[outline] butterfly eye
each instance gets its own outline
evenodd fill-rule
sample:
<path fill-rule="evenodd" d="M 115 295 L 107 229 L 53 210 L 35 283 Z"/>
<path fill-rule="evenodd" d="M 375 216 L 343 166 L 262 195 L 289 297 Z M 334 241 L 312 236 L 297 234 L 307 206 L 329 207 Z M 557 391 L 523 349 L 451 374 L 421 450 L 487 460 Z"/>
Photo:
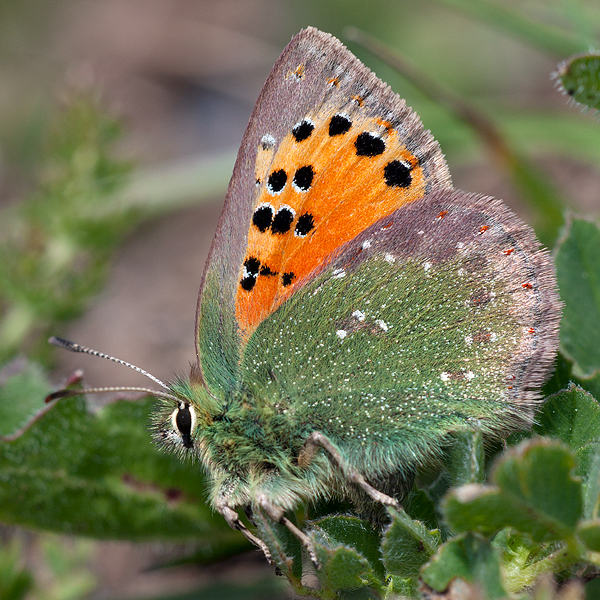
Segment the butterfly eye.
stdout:
<path fill-rule="evenodd" d="M 179 431 L 182 435 L 191 435 L 191 416 L 190 411 L 188 405 L 183 408 L 179 408 L 176 417 L 176 424 Z"/>
<path fill-rule="evenodd" d="M 192 448 L 193 446 L 192 432 L 195 424 L 195 414 L 193 408 L 187 403 L 182 402 L 173 413 L 172 418 L 174 427 L 179 432 L 184 447 L 188 448 Z"/>

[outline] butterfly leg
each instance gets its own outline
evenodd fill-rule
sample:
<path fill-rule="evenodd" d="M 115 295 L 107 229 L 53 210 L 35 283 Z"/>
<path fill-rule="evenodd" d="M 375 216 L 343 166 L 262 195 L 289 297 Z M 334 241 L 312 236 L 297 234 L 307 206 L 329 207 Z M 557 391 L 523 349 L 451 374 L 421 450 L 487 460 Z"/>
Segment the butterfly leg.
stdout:
<path fill-rule="evenodd" d="M 320 567 L 313 544 L 309 537 L 290 520 L 285 515 L 283 509 L 271 503 L 266 495 L 262 494 L 257 497 L 257 503 L 270 519 L 283 525 L 294 535 L 307 550 L 312 561 L 316 568 Z"/>
<path fill-rule="evenodd" d="M 272 559 L 271 554 L 266 544 L 259 538 L 251 533 L 239 518 L 238 513 L 225 503 L 218 503 L 216 507 L 218 512 L 224 517 L 227 523 L 232 529 L 240 531 L 247 539 L 261 550 L 271 565 L 276 566 Z"/>
<path fill-rule="evenodd" d="M 298 463 L 301 467 L 308 466 L 313 459 L 319 449 L 322 449 L 328 454 L 331 461 L 340 471 L 347 480 L 361 488 L 371 499 L 384 505 L 393 507 L 397 510 L 401 510 L 401 507 L 397 500 L 378 490 L 369 484 L 360 472 L 350 465 L 345 460 L 334 445 L 325 435 L 317 431 L 310 434 L 305 443 L 298 456 Z"/>

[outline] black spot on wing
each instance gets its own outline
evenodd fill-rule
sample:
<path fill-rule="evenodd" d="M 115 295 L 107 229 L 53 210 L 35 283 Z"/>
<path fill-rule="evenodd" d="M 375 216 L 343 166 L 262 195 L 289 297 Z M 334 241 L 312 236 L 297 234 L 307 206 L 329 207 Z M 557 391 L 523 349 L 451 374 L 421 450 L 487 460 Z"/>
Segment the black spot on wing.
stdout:
<path fill-rule="evenodd" d="M 307 191 L 311 187 L 314 176 L 314 170 L 312 166 L 308 165 L 302 167 L 297 170 L 295 174 L 293 179 L 293 183 L 296 188 L 301 191 Z"/>
<path fill-rule="evenodd" d="M 263 234 L 271 226 L 273 218 L 273 208 L 269 205 L 263 205 L 258 207 L 255 211 L 253 215 L 252 220 L 253 225 L 259 229 Z"/>
<path fill-rule="evenodd" d="M 402 162 L 395 159 L 387 164 L 384 169 L 384 176 L 385 182 L 388 186 L 405 188 L 410 186 L 412 181 L 412 177 L 409 166 Z"/>
<path fill-rule="evenodd" d="M 290 229 L 294 218 L 294 214 L 291 209 L 286 207 L 283 207 L 278 210 L 273 219 L 271 226 L 271 230 L 273 234 L 282 234 L 287 233 Z"/>
<path fill-rule="evenodd" d="M 385 143 L 383 139 L 369 132 L 362 132 L 357 138 L 355 142 L 356 154 L 359 156 L 374 157 L 381 154 L 385 151 Z"/>
<path fill-rule="evenodd" d="M 272 172 L 269 176 L 267 182 L 267 186 L 269 190 L 273 193 L 278 193 L 282 191 L 287 181 L 287 174 L 283 169 L 279 169 Z"/>
<path fill-rule="evenodd" d="M 286 287 L 290 285 L 296 277 L 294 273 L 290 272 L 288 272 L 283 274 L 282 279 L 282 283 L 284 287 Z"/>
<path fill-rule="evenodd" d="M 250 257 L 244 261 L 244 274 L 240 282 L 242 288 L 247 291 L 251 291 L 253 288 L 255 286 L 260 267 L 260 261 L 254 257 Z"/>
<path fill-rule="evenodd" d="M 308 213 L 304 213 L 299 217 L 295 227 L 295 235 L 299 237 L 304 237 L 313 229 L 315 225 L 313 216 Z"/>
<path fill-rule="evenodd" d="M 352 124 L 349 118 L 344 115 L 340 114 L 335 114 L 331 119 L 329 125 L 329 134 L 331 137 L 344 134 L 348 132 Z"/>
<path fill-rule="evenodd" d="M 297 143 L 305 140 L 311 135 L 315 128 L 314 124 L 307 120 L 303 120 L 295 126 L 292 130 L 292 134 Z"/>

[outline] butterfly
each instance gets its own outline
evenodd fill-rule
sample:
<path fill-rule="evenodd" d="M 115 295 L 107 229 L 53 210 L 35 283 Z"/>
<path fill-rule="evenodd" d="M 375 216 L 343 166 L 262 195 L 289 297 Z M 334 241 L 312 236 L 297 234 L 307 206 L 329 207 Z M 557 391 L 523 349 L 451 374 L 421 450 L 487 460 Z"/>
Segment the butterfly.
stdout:
<path fill-rule="evenodd" d="M 260 511 L 285 526 L 311 551 L 309 537 L 285 515 L 302 502 L 337 497 L 370 500 L 398 508 L 398 491 L 409 482 L 415 469 L 438 455 L 454 432 L 476 430 L 496 437 L 530 426 L 540 399 L 539 388 L 550 374 L 557 349 L 560 306 L 552 260 L 529 229 L 499 200 L 454 189 L 439 145 L 404 101 L 371 72 L 334 37 L 310 27 L 294 37 L 278 59 L 261 92 L 245 132 L 201 284 L 196 321 L 197 362 L 188 376 L 166 384 L 148 375 L 166 391 L 147 390 L 159 398 L 153 436 L 163 448 L 197 458 L 209 476 L 209 503 L 269 557 L 268 545 L 244 524 L 237 510 Z M 53 343 L 77 351 L 102 354 L 54 337 Z M 54 393 L 53 398 L 81 392 L 72 390 Z"/>

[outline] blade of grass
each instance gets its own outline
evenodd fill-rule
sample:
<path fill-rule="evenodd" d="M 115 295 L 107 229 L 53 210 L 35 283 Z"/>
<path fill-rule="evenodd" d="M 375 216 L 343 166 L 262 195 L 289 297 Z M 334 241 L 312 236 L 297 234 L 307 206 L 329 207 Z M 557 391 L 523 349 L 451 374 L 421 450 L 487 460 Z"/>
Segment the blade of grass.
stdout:
<path fill-rule="evenodd" d="M 426 96 L 444 108 L 471 128 L 477 134 L 493 161 L 498 167 L 507 172 L 523 199 L 536 213 L 536 230 L 541 240 L 549 245 L 554 241 L 563 222 L 563 208 L 565 204 L 554 186 L 549 183 L 547 177 L 513 148 L 501 133 L 494 121 L 474 106 L 449 89 L 430 78 L 405 59 L 374 38 L 355 28 L 347 28 L 346 33 L 347 37 L 382 60 L 395 69 Z"/>
<path fill-rule="evenodd" d="M 235 152 L 226 152 L 213 158 L 197 157 L 150 169 L 140 169 L 132 174 L 130 181 L 123 189 L 106 203 L 108 211 L 118 208 L 140 208 L 153 214 L 165 212 L 190 206 L 195 206 L 211 200 L 224 197 L 235 160 Z"/>
<path fill-rule="evenodd" d="M 585 51 L 589 45 L 575 35 L 547 23 L 530 20 L 517 12 L 506 3 L 491 2 L 487 0 L 436 0 L 438 3 L 460 11 L 496 29 L 501 29 L 517 39 L 544 52 L 553 54 L 560 57 Z"/>

